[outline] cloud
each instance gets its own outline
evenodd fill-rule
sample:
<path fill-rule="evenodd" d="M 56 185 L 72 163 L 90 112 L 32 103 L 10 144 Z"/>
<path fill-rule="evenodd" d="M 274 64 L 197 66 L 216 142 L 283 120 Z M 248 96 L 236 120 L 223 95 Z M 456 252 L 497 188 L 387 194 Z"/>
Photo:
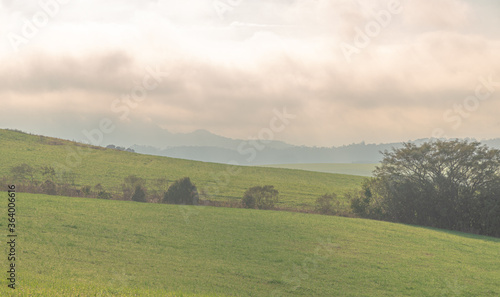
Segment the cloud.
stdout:
<path fill-rule="evenodd" d="M 471 9 L 470 4 L 462 0 L 443 0 L 439 1 L 425 0 L 421 0 L 417 1 L 405 1 L 405 17 L 403 22 L 408 25 L 421 28 L 436 29 L 442 30 L 445 29 L 459 29 L 470 25 Z"/>
<path fill-rule="evenodd" d="M 112 102 L 129 93 L 145 77 L 147 67 L 157 67 L 168 74 L 157 88 L 149 91 L 146 99 L 130 110 L 130 119 L 147 118 L 155 124 L 176 132 L 186 132 L 202 128 L 230 137 L 247 138 L 268 125 L 273 109 L 286 108 L 298 118 L 279 137 L 292 143 L 315 145 L 337 145 L 363 140 L 377 142 L 429 137 L 433 128 L 444 127 L 453 136 L 495 135 L 498 127 L 493 110 L 498 110 L 500 99 L 497 94 L 466 119 L 461 129 L 455 130 L 443 118 L 443 113 L 474 92 L 479 77 L 494 74 L 500 81 L 500 62 L 496 57 L 500 47 L 499 39 L 464 29 L 477 14 L 478 8 L 464 2 L 448 0 L 439 5 L 429 1 L 404 1 L 404 11 L 393 18 L 393 22 L 348 64 L 339 46 L 341 42 L 351 42 L 356 26 L 361 28 L 374 18 L 365 5 L 376 11 L 386 8 L 387 1 L 360 3 L 349 1 L 243 1 L 227 14 L 227 21 L 221 21 L 207 1 L 157 1 L 131 1 L 107 2 L 95 13 L 96 2 L 68 4 L 64 11 L 19 53 L 0 53 L 0 82 L 0 99 L 5 111 L 20 114 L 35 127 L 40 117 L 30 118 L 36 111 L 55 121 L 66 119 L 69 113 L 81 118 L 75 125 L 82 128 L 95 126 L 94 119 L 101 117 L 109 117 L 120 123 L 119 114 L 111 110 Z M 440 20 L 437 16 L 448 10 L 447 16 Z M 5 118 L 0 125 L 8 123 Z"/>

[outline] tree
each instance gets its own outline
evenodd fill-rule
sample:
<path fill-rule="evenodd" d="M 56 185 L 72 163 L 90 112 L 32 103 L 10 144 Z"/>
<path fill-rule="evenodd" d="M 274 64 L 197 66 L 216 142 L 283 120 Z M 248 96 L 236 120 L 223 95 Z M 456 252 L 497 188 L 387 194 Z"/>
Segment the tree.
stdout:
<path fill-rule="evenodd" d="M 178 180 L 173 183 L 168 189 L 165 193 L 163 199 L 163 203 L 174 204 L 193 205 L 197 205 L 199 198 L 197 189 L 195 185 L 191 181 L 189 177 L 185 177 Z"/>
<path fill-rule="evenodd" d="M 364 181 L 360 190 L 355 190 L 347 193 L 345 197 L 351 204 L 351 208 L 353 212 L 359 216 L 367 218 L 376 219 L 386 219 L 386 208 L 384 197 L 383 185 L 380 179 L 372 178 L 374 179 L 367 179 Z"/>
<path fill-rule="evenodd" d="M 139 184 L 136 188 L 132 197 L 132 200 L 138 202 L 147 202 L 146 199 L 146 195 L 144 191 L 140 185 Z"/>
<path fill-rule="evenodd" d="M 57 195 L 56 184 L 50 180 L 47 180 L 41 185 L 43 193 L 50 195 Z"/>
<path fill-rule="evenodd" d="M 271 209 L 273 208 L 275 203 L 277 203 L 279 198 L 279 194 L 278 190 L 274 189 L 274 186 L 270 185 L 264 186 L 256 186 L 248 189 L 244 194 L 242 201 L 242 205 L 246 208 Z"/>
<path fill-rule="evenodd" d="M 383 201 L 379 205 L 389 220 L 411 224 L 422 225 L 485 234 L 491 234 L 493 229 L 500 230 L 499 220 L 495 218 L 500 201 L 500 151 L 483 146 L 479 143 L 458 140 L 450 141 L 439 141 L 428 142 L 419 146 L 409 143 L 405 143 L 402 148 L 384 152 L 384 158 L 381 165 L 375 172 L 375 180 L 369 188 L 371 194 L 383 197 Z M 369 209 L 375 209 L 376 200 L 370 198 L 367 205 L 363 206 L 354 200 L 351 206 Z M 368 198 L 368 194 L 363 197 Z"/>
<path fill-rule="evenodd" d="M 20 182 L 29 182 L 33 183 L 34 182 L 34 178 L 35 172 L 34 168 L 29 165 L 25 163 L 22 164 L 11 168 L 11 174 L 12 174 L 15 181 Z"/>
<path fill-rule="evenodd" d="M 139 185 L 142 189 L 146 189 L 145 188 L 146 181 L 143 179 L 134 175 L 130 175 L 124 178 L 124 182 L 122 185 L 123 196 L 123 200 L 131 200 L 135 190 Z"/>

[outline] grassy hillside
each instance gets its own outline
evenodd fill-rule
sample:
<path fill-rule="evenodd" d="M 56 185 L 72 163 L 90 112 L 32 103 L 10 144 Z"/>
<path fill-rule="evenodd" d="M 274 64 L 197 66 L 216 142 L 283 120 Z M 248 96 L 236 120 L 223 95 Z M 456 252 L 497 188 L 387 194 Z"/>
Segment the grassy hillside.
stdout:
<path fill-rule="evenodd" d="M 7 288 L 6 279 L 1 279 L 0 296 L 133 296 L 236 296 L 496 296 L 500 296 L 498 281 L 500 277 L 500 239 L 368 220 L 295 213 L 207 207 L 190 207 L 26 194 L 18 194 L 18 288 L 14 294 Z M 7 269 L 6 256 L 2 256 L 0 262 L 2 269 Z M 7 214 L 6 203 L 1 203 L 0 213 Z M 6 215 L 0 221 L 0 228 L 6 229 Z"/>
<path fill-rule="evenodd" d="M 273 185 L 279 190 L 281 199 L 280 205 L 290 207 L 311 207 L 318 196 L 333 192 L 340 194 L 361 184 L 363 178 L 358 176 L 331 174 L 283 169 L 237 166 L 200 162 L 139 154 L 88 146 L 63 140 L 39 136 L 35 136 L 6 130 L 0 130 L 0 176 L 9 175 L 9 169 L 19 164 L 26 163 L 33 167 L 52 166 L 61 172 L 66 171 L 76 175 L 75 182 L 77 186 L 102 184 L 105 188 L 118 192 L 125 177 L 133 174 L 151 181 L 154 179 L 164 177 L 171 181 L 187 176 L 196 184 L 199 190 L 204 190 L 212 200 L 233 200 L 241 198 L 245 190 L 253 186 L 269 184 Z"/>
<path fill-rule="evenodd" d="M 294 169 L 310 171 L 329 173 L 343 174 L 352 175 L 356 175 L 369 177 L 373 175 L 373 172 L 378 164 L 374 164 L 338 163 L 305 163 L 301 164 L 289 164 L 267 165 L 262 167 L 275 168 L 279 168 Z"/>

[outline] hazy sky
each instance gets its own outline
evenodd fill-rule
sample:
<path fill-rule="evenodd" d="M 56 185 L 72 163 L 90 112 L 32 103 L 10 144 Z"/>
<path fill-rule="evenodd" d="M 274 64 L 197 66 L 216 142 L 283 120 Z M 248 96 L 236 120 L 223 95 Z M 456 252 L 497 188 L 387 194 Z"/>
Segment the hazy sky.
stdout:
<path fill-rule="evenodd" d="M 294 144 L 329 146 L 365 141 L 371 143 L 399 141 L 435 136 L 489 138 L 500 137 L 500 2 L 495 0 L 464 1 L 456 0 L 360 1 L 330 0 L 212 0 L 155 1 L 133 0 L 60 0 L 24 1 L 0 0 L 0 127 L 20 129 L 36 133 L 78 140 L 86 140 L 82 130 L 96 130 L 104 117 L 117 127 L 156 125 L 175 133 L 204 129 L 223 136 L 246 139 L 269 127 L 277 109 L 295 115 L 284 130 L 276 131 L 274 138 Z"/>

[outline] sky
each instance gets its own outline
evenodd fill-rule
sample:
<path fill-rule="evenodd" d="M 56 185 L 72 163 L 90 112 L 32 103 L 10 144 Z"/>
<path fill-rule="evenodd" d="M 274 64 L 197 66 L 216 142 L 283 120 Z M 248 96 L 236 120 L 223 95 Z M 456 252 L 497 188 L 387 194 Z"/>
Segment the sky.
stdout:
<path fill-rule="evenodd" d="M 357 1 L 335 0 L 186 0 L 182 1 L 164 0 L 58 0 L 24 1 L 0 0 L 0 128 L 14 128 L 34 133 L 74 140 L 106 143 L 106 137 L 119 127 L 143 127 L 132 132 L 122 142 L 133 144 L 134 138 L 154 127 L 160 127 L 174 133 L 186 133 L 201 129 L 230 138 L 245 139 L 263 136 L 297 145 L 318 146 L 336 146 L 364 141 L 368 143 L 398 142 L 431 137 L 471 137 L 479 140 L 500 137 L 500 17 L 500 2 L 492 0 L 465 1 L 461 0 L 363 0 Z M 92 132 L 100 131 L 104 137 L 91 139 Z"/>

